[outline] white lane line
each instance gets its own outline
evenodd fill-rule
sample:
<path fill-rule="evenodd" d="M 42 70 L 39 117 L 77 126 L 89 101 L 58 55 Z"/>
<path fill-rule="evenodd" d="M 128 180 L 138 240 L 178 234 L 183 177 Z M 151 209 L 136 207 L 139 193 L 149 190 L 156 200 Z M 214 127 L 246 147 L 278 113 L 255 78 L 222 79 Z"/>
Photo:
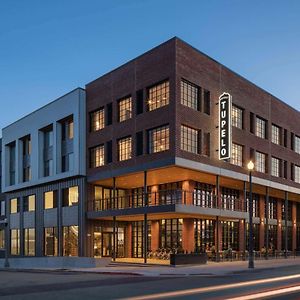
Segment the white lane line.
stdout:
<path fill-rule="evenodd" d="M 273 296 L 280 295 L 297 291 L 300 291 L 300 286 L 295 286 L 293 287 L 289 287 L 281 289 L 279 289 L 263 292 L 258 293 L 254 294 L 246 295 L 232 298 L 228 298 L 225 300 L 246 300 L 261 299 L 267 297 Z"/>
<path fill-rule="evenodd" d="M 300 274 L 296 274 L 298 275 L 292 275 L 272 278 L 256 280 L 237 283 L 230 284 L 226 284 L 215 286 L 206 287 L 202 288 L 198 288 L 182 290 L 177 291 L 160 293 L 149 295 L 144 295 L 133 297 L 126 298 L 122 298 L 122 300 L 147 300 L 158 299 L 183 296 L 196 294 L 221 290 L 240 287 L 249 286 L 259 284 L 282 281 L 287 280 L 293 279 L 300 278 Z"/>

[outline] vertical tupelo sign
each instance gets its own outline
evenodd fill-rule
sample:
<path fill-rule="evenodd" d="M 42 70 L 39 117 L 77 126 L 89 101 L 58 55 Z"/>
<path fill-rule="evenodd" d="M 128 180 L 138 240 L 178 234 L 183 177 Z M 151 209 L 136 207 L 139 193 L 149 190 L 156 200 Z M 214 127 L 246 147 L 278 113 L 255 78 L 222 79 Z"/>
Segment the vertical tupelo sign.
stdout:
<path fill-rule="evenodd" d="M 231 116 L 232 96 L 228 93 L 223 93 L 219 98 L 219 159 L 221 160 L 225 160 L 230 159 L 231 155 L 232 134 L 231 129 Z"/>

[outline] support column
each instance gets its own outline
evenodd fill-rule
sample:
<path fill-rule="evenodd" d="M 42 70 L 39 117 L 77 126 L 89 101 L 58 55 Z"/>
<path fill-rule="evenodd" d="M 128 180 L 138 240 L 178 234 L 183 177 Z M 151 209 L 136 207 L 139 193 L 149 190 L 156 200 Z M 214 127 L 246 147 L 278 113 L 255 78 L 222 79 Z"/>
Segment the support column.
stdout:
<path fill-rule="evenodd" d="M 292 251 L 295 251 L 297 247 L 297 230 L 296 232 L 297 226 L 296 228 L 297 220 L 297 207 L 295 202 L 292 202 Z"/>
<path fill-rule="evenodd" d="M 125 232 L 125 257 L 132 257 L 132 225 L 133 224 L 129 223 L 126 225 Z"/>
<path fill-rule="evenodd" d="M 288 193 L 286 190 L 285 195 L 285 211 L 284 209 L 285 215 L 285 235 L 284 240 L 285 244 L 284 246 L 285 254 L 285 258 L 289 257 L 288 256 L 287 254 L 288 246 Z"/>
<path fill-rule="evenodd" d="M 277 250 L 281 251 L 282 249 L 282 203 L 281 199 L 278 199 L 277 202 Z"/>
<path fill-rule="evenodd" d="M 239 251 L 243 251 L 244 253 L 245 249 L 245 220 L 239 220 Z"/>
<path fill-rule="evenodd" d="M 245 218 L 244 223 L 244 244 L 245 242 L 244 247 L 244 260 L 246 259 L 247 237 L 247 223 Z M 243 191 L 244 199 L 244 211 L 247 212 L 247 183 L 248 182 L 244 181 Z"/>
<path fill-rule="evenodd" d="M 261 250 L 265 245 L 265 227 L 264 223 L 265 211 L 265 200 L 263 195 L 260 195 L 259 202 L 259 217 L 260 221 L 259 228 L 259 250 Z"/>
<path fill-rule="evenodd" d="M 216 228 L 215 226 L 216 232 L 215 236 L 216 252 L 216 261 L 219 262 L 220 260 L 220 252 L 222 249 L 222 241 L 221 224 L 219 218 L 219 216 L 217 216 L 216 219 Z M 221 206 L 220 184 L 220 179 L 218 174 L 216 177 L 216 200 L 217 208 L 220 208 Z"/>
<path fill-rule="evenodd" d="M 143 251 L 144 263 L 147 263 L 147 259 L 148 241 L 148 225 L 147 214 L 144 214 L 144 234 L 143 232 L 144 238 L 144 247 Z M 147 171 L 144 171 L 144 206 L 147 207 L 148 205 L 148 201 L 147 184 Z"/>
<path fill-rule="evenodd" d="M 265 223 L 266 231 L 265 229 L 266 237 L 265 241 L 266 249 L 266 259 L 268 259 L 269 253 L 269 187 L 266 187 L 266 204 L 265 202 L 266 208 L 266 217 L 265 215 L 266 221 L 266 225 Z"/>
<path fill-rule="evenodd" d="M 159 221 L 155 220 L 153 221 L 151 221 L 151 251 L 155 251 L 158 250 L 159 246 Z"/>
<path fill-rule="evenodd" d="M 116 251 L 117 253 L 117 248 L 116 233 L 116 218 L 114 215 L 113 220 L 113 261 L 116 261 L 117 254 Z"/>
<path fill-rule="evenodd" d="M 182 186 L 183 193 L 182 198 L 182 204 L 191 205 L 193 204 L 193 193 L 195 185 L 195 182 L 191 180 L 185 180 L 187 181 L 183 181 Z"/>
<path fill-rule="evenodd" d="M 195 250 L 194 230 L 194 219 L 183 219 L 182 238 L 182 242 L 183 250 L 188 253 L 194 252 Z"/>

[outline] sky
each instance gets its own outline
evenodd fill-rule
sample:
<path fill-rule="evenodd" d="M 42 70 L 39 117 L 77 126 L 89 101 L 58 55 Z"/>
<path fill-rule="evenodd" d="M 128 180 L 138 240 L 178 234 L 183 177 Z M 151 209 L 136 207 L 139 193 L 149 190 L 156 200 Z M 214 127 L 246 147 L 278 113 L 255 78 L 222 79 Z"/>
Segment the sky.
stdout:
<path fill-rule="evenodd" d="M 174 0 L 54 0 L 49 1 L 31 0 L 0 0 L 0 128 L 4 127 L 27 114 L 77 87 L 84 87 L 89 82 L 172 37 L 177 36 L 269 92 L 300 111 L 300 98 L 298 90 L 300 83 L 300 1 L 296 0 L 189 0 L 182 1 Z"/>

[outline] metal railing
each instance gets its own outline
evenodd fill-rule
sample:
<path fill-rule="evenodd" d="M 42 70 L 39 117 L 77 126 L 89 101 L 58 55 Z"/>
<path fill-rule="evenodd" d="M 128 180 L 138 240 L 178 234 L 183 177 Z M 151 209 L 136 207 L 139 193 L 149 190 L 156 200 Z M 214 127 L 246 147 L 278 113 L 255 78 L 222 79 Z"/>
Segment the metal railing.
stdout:
<path fill-rule="evenodd" d="M 90 202 L 90 210 L 97 211 L 114 210 L 152 206 L 157 206 L 178 204 L 189 205 L 207 208 L 212 208 L 233 211 L 245 212 L 244 200 L 231 197 L 225 197 L 223 196 L 218 198 L 216 195 L 206 193 L 199 193 L 199 191 L 194 191 L 192 192 L 178 189 L 180 190 L 163 190 L 158 192 L 140 193 L 136 193 L 120 196 L 95 200 Z"/>

